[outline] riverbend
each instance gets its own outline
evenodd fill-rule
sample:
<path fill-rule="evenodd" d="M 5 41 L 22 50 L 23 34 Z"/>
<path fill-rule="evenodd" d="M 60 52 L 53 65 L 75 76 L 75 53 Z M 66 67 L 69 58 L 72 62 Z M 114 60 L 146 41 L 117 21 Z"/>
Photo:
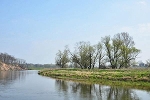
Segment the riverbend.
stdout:
<path fill-rule="evenodd" d="M 150 96 L 150 91 L 148 90 L 142 90 L 138 89 L 121 87 L 115 86 L 104 85 L 98 84 L 90 84 L 79 82 L 72 81 L 68 81 L 56 79 L 51 78 L 38 75 L 38 71 L 34 70 L 26 70 L 22 71 L 0 71 L 0 100 L 149 100 Z"/>

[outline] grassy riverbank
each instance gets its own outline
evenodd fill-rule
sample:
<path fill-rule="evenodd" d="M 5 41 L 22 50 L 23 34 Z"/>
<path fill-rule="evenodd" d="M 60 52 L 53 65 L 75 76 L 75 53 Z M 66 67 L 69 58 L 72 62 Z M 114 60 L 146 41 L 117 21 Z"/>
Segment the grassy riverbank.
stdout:
<path fill-rule="evenodd" d="M 95 83 L 109 85 L 121 86 L 126 87 L 138 88 L 143 89 L 150 90 L 150 69 L 119 69 L 115 70 L 109 69 L 95 69 L 91 70 L 75 69 L 48 69 L 50 70 L 45 70 L 39 71 L 39 74 L 45 76 L 51 77 L 59 79 L 71 80 L 85 82 L 94 84 L 92 83 Z"/>

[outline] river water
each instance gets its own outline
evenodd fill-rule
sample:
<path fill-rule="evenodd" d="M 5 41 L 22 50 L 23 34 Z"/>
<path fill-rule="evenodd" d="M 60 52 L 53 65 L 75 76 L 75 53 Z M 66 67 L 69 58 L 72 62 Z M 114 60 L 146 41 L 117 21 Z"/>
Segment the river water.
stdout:
<path fill-rule="evenodd" d="M 29 71 L 4 71 L 0 72 L 0 100 L 150 100 L 150 91 L 142 90 L 132 89 L 117 87 L 113 87 L 95 84 L 85 84 L 76 82 L 59 80 L 53 79 L 51 78 L 38 75 L 38 71 L 31 70 Z"/>

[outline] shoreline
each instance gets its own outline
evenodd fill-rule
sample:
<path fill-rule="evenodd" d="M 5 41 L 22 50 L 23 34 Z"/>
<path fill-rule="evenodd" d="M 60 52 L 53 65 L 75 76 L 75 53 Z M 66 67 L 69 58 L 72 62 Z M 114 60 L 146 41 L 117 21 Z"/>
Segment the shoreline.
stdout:
<path fill-rule="evenodd" d="M 40 75 L 45 76 L 57 79 L 68 80 L 80 82 L 92 84 L 98 84 L 114 86 L 119 86 L 131 88 L 140 89 L 150 90 L 150 69 L 90 69 L 92 70 L 84 69 L 45 69 L 47 70 L 42 70 L 37 73 Z"/>

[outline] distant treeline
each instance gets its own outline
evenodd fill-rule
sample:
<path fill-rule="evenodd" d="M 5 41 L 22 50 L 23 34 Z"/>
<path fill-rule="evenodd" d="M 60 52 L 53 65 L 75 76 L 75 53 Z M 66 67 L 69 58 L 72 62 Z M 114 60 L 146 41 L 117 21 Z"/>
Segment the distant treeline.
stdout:
<path fill-rule="evenodd" d="M 28 69 L 32 69 L 41 68 L 57 68 L 58 66 L 54 64 L 30 64 L 32 63 L 26 65 Z"/>
<path fill-rule="evenodd" d="M 15 66 L 20 66 L 21 68 L 25 68 L 26 66 L 26 61 L 22 59 L 16 58 L 13 56 L 6 53 L 0 53 L 0 62 L 10 65 Z"/>
<path fill-rule="evenodd" d="M 18 66 L 22 68 L 32 69 L 36 68 L 34 69 L 39 68 L 57 68 L 58 66 L 54 64 L 38 64 L 26 63 L 26 61 L 22 59 L 16 58 L 13 56 L 6 53 L 0 53 L 0 62 L 7 64 L 7 65 Z"/>

